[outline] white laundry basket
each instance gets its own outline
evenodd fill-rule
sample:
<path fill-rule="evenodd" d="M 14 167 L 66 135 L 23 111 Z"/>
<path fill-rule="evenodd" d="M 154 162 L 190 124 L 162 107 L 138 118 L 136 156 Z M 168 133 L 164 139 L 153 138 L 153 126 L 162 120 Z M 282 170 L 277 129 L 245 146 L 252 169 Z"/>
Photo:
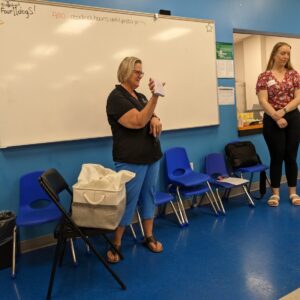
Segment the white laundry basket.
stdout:
<path fill-rule="evenodd" d="M 97 228 L 101 228 L 113 230 L 118 226 L 124 212 L 126 204 L 126 194 L 125 183 L 132 179 L 135 175 L 134 173 L 127 171 L 116 172 L 100 165 L 92 164 L 84 164 L 83 166 L 77 182 L 73 187 L 72 218 L 77 225 L 85 227 Z"/>

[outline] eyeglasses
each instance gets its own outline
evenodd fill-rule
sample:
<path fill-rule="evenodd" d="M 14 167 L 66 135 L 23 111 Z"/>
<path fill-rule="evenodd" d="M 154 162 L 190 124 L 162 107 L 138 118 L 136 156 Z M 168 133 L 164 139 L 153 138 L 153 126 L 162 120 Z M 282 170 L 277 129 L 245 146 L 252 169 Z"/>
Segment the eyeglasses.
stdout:
<path fill-rule="evenodd" d="M 133 71 L 137 76 L 142 77 L 144 76 L 144 72 L 136 70 L 133 70 Z"/>

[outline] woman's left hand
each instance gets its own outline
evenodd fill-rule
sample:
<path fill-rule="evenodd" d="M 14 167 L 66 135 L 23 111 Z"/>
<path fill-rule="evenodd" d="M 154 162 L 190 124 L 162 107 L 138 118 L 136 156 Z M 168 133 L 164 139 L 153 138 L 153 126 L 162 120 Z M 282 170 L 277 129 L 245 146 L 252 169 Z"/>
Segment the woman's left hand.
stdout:
<path fill-rule="evenodd" d="M 280 119 L 276 121 L 276 122 L 279 128 L 284 128 L 288 126 L 288 122 L 283 118 Z"/>
<path fill-rule="evenodd" d="M 160 118 L 154 117 L 152 117 L 150 121 L 150 134 L 152 134 L 155 138 L 160 136 L 162 129 L 162 124 L 159 119 Z"/>

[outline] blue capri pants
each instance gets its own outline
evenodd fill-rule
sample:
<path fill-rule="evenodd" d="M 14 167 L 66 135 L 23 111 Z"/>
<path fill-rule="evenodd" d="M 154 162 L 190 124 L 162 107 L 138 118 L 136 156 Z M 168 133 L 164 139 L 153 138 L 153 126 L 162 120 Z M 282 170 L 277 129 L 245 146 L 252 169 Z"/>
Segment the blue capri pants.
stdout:
<path fill-rule="evenodd" d="M 139 206 L 139 212 L 143 220 L 147 219 L 151 219 L 154 217 L 155 205 L 154 199 L 155 199 L 157 181 L 159 170 L 160 163 L 161 162 L 157 161 L 151 164 L 132 164 L 115 162 L 116 171 L 127 170 L 135 173 L 136 175 L 132 180 L 126 183 L 126 208 L 124 214 L 120 223 L 120 226 L 126 226 L 131 224 L 133 216 L 135 212 L 137 205 Z"/>

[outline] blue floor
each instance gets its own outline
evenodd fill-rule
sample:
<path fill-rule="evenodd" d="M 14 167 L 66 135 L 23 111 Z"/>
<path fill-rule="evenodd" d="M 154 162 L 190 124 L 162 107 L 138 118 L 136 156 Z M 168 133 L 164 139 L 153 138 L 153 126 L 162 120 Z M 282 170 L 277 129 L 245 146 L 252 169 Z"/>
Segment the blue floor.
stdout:
<path fill-rule="evenodd" d="M 156 236 L 164 243 L 164 252 L 160 254 L 152 253 L 143 246 L 140 240 L 135 243 L 129 231 L 125 236 L 123 246 L 124 261 L 112 267 L 128 287 L 126 291 L 121 290 L 117 283 L 93 255 L 86 255 L 82 241 L 77 241 L 76 249 L 79 263 L 76 268 L 72 265 L 69 253 L 66 253 L 63 268 L 58 269 L 55 280 L 52 299 L 94 299 L 111 300 L 186 299 L 190 300 L 197 299 L 244 299 L 277 299 L 300 287 L 300 207 L 294 207 L 288 201 L 286 187 L 282 192 L 280 207 L 272 209 L 266 205 L 266 200 L 257 200 L 255 209 L 248 207 L 243 197 L 235 198 L 226 203 L 227 216 L 215 217 L 207 207 L 196 208 L 188 211 L 190 226 L 182 229 L 178 226 L 173 215 L 157 219 L 155 225 Z M 0 299 L 19 300 L 45 299 L 54 248 L 49 247 L 19 256 L 17 263 L 17 279 L 10 280 L 10 269 L 0 270 Z M 103 254 L 106 245 L 101 239 L 94 241 Z"/>

